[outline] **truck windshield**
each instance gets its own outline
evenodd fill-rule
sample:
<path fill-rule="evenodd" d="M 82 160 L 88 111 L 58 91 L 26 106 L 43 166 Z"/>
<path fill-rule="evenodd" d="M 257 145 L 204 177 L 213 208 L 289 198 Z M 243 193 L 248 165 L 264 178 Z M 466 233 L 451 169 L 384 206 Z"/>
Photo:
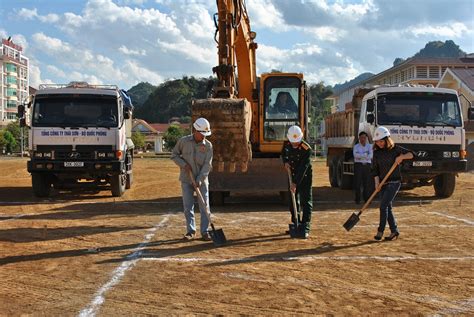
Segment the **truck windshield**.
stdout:
<path fill-rule="evenodd" d="M 377 121 L 379 125 L 391 125 L 395 124 L 400 125 L 423 126 L 447 126 L 458 127 L 462 126 L 461 116 L 457 96 L 452 94 L 424 93 L 400 94 L 379 94 L 377 100 Z"/>
<path fill-rule="evenodd" d="M 293 125 L 299 125 L 299 101 L 301 82 L 299 78 L 293 77 L 270 77 L 265 82 L 264 121 L 264 139 L 270 141 L 282 141 L 286 140 L 286 133 L 289 127 Z"/>
<path fill-rule="evenodd" d="M 77 95 L 60 95 L 54 96 L 51 95 L 47 96 L 36 96 L 33 111 L 33 126 L 42 127 L 115 127 L 118 125 L 118 107 L 117 98 L 113 96 Z"/>

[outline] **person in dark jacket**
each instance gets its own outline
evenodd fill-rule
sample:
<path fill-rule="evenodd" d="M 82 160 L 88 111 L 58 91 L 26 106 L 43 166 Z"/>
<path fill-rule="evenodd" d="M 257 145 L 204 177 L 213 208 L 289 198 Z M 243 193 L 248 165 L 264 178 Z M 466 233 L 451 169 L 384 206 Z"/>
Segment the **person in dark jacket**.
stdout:
<path fill-rule="evenodd" d="M 400 146 L 396 145 L 390 137 L 390 133 L 388 129 L 380 125 L 375 131 L 373 139 L 374 141 L 374 150 L 372 168 L 375 184 L 375 190 L 379 190 L 381 199 L 380 206 L 380 220 L 377 233 L 374 237 L 375 240 L 381 240 L 387 221 L 389 225 L 391 234 L 384 239 L 389 240 L 397 239 L 399 235 L 399 231 L 397 225 L 392 209 L 392 203 L 401 186 L 401 178 L 400 167 L 398 166 L 389 177 L 382 188 L 379 189 L 379 183 L 387 174 L 395 162 L 399 165 L 405 160 L 415 157 L 412 152 Z"/>
<path fill-rule="evenodd" d="M 309 144 L 303 140 L 303 134 L 301 128 L 297 126 L 293 126 L 289 128 L 287 135 L 289 141 L 285 141 L 282 151 L 282 159 L 286 169 L 290 171 L 292 176 L 292 181 L 289 185 L 289 190 L 294 193 L 295 193 L 297 209 L 302 208 L 302 214 L 301 224 L 304 229 L 304 238 L 307 239 L 311 228 L 312 202 L 312 175 L 311 156 L 312 150 Z M 293 215 L 293 205 L 290 200 L 290 205 L 291 219 L 292 223 L 296 223 L 296 220 Z M 295 215 L 299 212 L 295 211 Z"/>

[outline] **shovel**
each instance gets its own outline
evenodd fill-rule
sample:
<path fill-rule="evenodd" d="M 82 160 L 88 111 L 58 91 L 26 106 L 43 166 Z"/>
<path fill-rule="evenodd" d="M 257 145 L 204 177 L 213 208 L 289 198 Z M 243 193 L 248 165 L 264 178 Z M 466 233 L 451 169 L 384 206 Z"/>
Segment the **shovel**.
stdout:
<path fill-rule="evenodd" d="M 196 183 L 191 171 L 189 171 L 189 176 L 192 182 L 194 188 L 201 203 L 206 206 L 206 215 L 211 226 L 212 230 L 210 233 L 211 238 L 215 246 L 222 246 L 226 244 L 227 242 L 226 238 L 222 229 L 215 229 L 214 225 L 212 222 L 211 215 L 208 204 L 206 202 L 203 197 L 199 188 Z"/>
<path fill-rule="evenodd" d="M 294 220 L 295 218 L 295 223 L 289 224 L 289 229 L 290 237 L 293 238 L 298 238 L 303 236 L 304 234 L 304 230 L 299 221 L 299 214 L 297 213 L 297 209 L 295 193 L 290 190 L 291 198 L 292 198 L 293 212 L 292 211 Z M 291 172 L 287 169 L 289 181 L 289 184 L 293 183 L 292 182 Z"/>
<path fill-rule="evenodd" d="M 369 205 L 378 192 L 380 191 L 382 187 L 385 183 L 388 178 L 393 172 L 397 166 L 398 164 L 395 162 L 382 181 L 363 206 L 357 214 L 356 213 L 352 213 L 352 214 L 349 218 L 343 225 L 344 228 L 348 231 L 349 231 L 359 222 L 360 218 L 360 216 L 362 213 Z"/>

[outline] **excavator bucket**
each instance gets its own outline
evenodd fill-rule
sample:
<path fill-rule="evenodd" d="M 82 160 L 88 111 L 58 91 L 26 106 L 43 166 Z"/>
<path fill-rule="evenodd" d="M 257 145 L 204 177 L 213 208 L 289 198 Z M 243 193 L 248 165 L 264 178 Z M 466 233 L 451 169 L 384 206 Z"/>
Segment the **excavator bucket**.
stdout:
<path fill-rule="evenodd" d="M 194 121 L 200 117 L 204 117 L 210 122 L 211 126 L 212 135 L 208 138 L 213 145 L 213 164 L 215 169 L 219 172 L 246 172 L 248 167 L 248 163 L 251 159 L 250 133 L 252 114 L 251 104 L 245 99 L 227 99 L 213 98 L 211 99 L 202 99 L 194 100 L 192 106 L 192 120 Z"/>

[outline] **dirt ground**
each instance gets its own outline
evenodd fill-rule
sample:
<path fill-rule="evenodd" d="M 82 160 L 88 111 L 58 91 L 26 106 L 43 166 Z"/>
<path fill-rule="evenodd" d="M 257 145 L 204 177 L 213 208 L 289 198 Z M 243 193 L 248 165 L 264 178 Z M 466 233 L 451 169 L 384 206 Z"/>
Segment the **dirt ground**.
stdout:
<path fill-rule="evenodd" d="M 352 192 L 329 188 L 325 163 L 320 161 L 314 163 L 314 210 L 311 237 L 307 240 L 295 240 L 284 234 L 289 220 L 287 208 L 279 203 L 277 195 L 231 197 L 225 206 L 213 208 L 217 228 L 223 228 L 230 244 L 216 249 L 211 243 L 200 241 L 185 242 L 180 239 L 185 230 L 177 168 L 167 159 L 136 159 L 135 164 L 135 185 L 121 199 L 111 198 L 110 192 L 72 191 L 56 193 L 48 200 L 33 198 L 25 159 L 0 159 L 0 315 L 178 315 L 227 314 L 266 315 L 308 314 L 363 315 L 387 314 L 418 315 L 474 315 L 474 174 L 461 174 L 454 195 L 450 199 L 436 200 L 431 186 L 399 193 L 394 210 L 401 232 L 400 239 L 390 242 L 373 242 L 378 220 L 377 202 L 363 215 L 359 224 L 348 233 L 341 226 L 356 208 L 352 202 Z"/>

